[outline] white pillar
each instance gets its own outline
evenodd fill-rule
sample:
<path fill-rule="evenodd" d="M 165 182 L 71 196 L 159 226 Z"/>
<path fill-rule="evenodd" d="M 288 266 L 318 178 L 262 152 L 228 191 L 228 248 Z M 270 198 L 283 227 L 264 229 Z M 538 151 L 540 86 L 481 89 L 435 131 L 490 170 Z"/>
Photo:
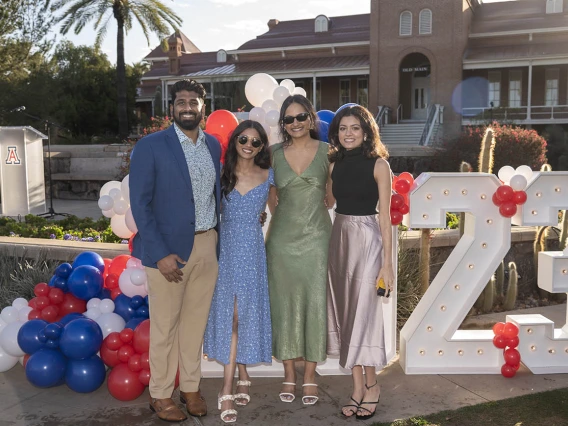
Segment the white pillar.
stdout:
<path fill-rule="evenodd" d="M 317 97 L 316 94 L 317 84 L 315 72 L 313 76 L 312 87 L 312 103 L 314 107 L 315 109 L 316 107 L 316 101 Z"/>
<path fill-rule="evenodd" d="M 212 112 L 215 111 L 215 97 L 214 86 L 214 82 L 211 78 L 210 83 L 211 91 L 210 89 L 211 103 L 211 110 Z"/>
<path fill-rule="evenodd" d="M 527 120 L 530 120 L 531 118 L 532 95 L 532 61 L 529 61 L 528 76 L 528 84 L 527 105 Z"/>

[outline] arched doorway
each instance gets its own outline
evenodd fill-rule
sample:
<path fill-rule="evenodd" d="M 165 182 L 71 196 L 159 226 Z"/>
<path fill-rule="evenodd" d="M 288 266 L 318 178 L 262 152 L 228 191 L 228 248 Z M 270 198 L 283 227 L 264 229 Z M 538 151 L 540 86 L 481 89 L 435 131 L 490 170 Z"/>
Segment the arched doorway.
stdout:
<path fill-rule="evenodd" d="M 402 105 L 402 119 L 419 121 L 426 120 L 427 109 L 431 101 L 430 82 L 431 67 L 430 62 L 426 56 L 420 53 L 411 53 L 404 58 L 401 62 L 399 73 L 399 104 Z"/>

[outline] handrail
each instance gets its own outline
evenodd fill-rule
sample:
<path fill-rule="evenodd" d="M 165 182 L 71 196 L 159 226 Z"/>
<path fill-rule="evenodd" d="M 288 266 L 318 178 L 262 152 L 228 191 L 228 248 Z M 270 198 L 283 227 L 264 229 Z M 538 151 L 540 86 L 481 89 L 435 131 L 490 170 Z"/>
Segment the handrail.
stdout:
<path fill-rule="evenodd" d="M 467 120 L 480 121 L 495 118 L 501 120 L 523 120 L 564 119 L 568 118 L 568 105 L 531 105 L 531 111 L 529 116 L 528 107 L 525 105 L 515 107 L 467 107 L 462 109 L 462 117 Z"/>
<path fill-rule="evenodd" d="M 389 124 L 388 123 L 388 117 L 389 119 L 391 109 L 387 106 L 379 106 L 379 111 L 375 119 L 376 122 L 380 129 L 383 125 Z"/>
<path fill-rule="evenodd" d="M 402 120 L 403 109 L 403 105 L 401 104 L 400 103 L 397 109 L 397 125 L 401 119 Z"/>
<path fill-rule="evenodd" d="M 420 146 L 427 146 L 429 142 L 432 132 L 434 126 L 433 125 L 437 120 L 438 105 L 430 104 L 427 109 L 426 117 L 427 115 L 426 121 L 419 143 Z"/>

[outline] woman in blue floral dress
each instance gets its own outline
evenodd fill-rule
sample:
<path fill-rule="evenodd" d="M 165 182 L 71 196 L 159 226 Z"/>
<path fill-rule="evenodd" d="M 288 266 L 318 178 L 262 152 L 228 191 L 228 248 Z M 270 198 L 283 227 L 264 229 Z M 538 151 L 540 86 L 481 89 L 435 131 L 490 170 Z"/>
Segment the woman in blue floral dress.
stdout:
<path fill-rule="evenodd" d="M 218 406 L 221 411 L 221 419 L 227 423 L 236 421 L 237 413 L 233 405 L 246 405 L 250 400 L 249 392 L 250 382 L 245 365 L 272 361 L 272 339 L 264 237 L 259 219 L 266 206 L 269 192 L 274 185 L 274 178 L 270 163 L 267 135 L 262 126 L 255 121 L 247 120 L 239 124 L 229 139 L 221 180 L 222 190 L 219 273 L 205 334 L 204 353 L 225 365 L 223 387 L 219 395 Z M 233 396 L 233 380 L 237 364 L 240 378 L 237 383 L 237 394 Z"/>

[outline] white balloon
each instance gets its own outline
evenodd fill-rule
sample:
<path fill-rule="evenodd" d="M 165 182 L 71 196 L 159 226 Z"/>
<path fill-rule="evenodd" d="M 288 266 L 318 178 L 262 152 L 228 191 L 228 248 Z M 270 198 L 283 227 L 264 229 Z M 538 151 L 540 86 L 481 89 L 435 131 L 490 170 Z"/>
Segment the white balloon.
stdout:
<path fill-rule="evenodd" d="M 129 175 L 126 175 L 122 181 L 121 184 L 121 191 L 123 199 L 129 201 Z"/>
<path fill-rule="evenodd" d="M 3 329 L 7 324 L 1 317 L 0 315 L 0 335 Z"/>
<path fill-rule="evenodd" d="M 272 110 L 278 110 L 280 109 L 280 105 L 278 105 L 278 103 L 272 99 L 267 99 L 267 100 L 263 102 L 262 107 L 266 112 L 268 112 Z"/>
<path fill-rule="evenodd" d="M 8 307 L 3 308 L 0 314 L 2 318 L 6 324 L 9 324 L 15 321 L 18 321 L 18 309 L 15 308 L 11 306 L 6 306 Z"/>
<path fill-rule="evenodd" d="M 107 211 L 112 209 L 114 205 L 114 201 L 109 195 L 105 195 L 100 198 L 99 197 L 98 204 L 99 208 L 103 211 Z"/>
<path fill-rule="evenodd" d="M 17 320 L 8 324 L 4 327 L 0 336 L 0 344 L 5 352 L 9 355 L 16 358 L 25 355 L 25 353 L 19 346 L 17 339 L 18 333 L 23 324 L 24 323 Z"/>
<path fill-rule="evenodd" d="M 130 277 L 132 284 L 139 286 L 143 285 L 147 280 L 147 276 L 145 272 L 145 271 L 138 269 L 134 269 L 131 274 Z"/>
<path fill-rule="evenodd" d="M 272 128 L 270 133 L 269 136 L 269 145 L 274 145 L 272 144 L 280 143 L 280 134 L 278 130 L 278 128 Z"/>
<path fill-rule="evenodd" d="M 291 93 L 293 92 L 295 88 L 295 84 L 292 80 L 288 79 L 285 79 L 280 82 L 280 86 L 286 87 L 289 91 Z"/>
<path fill-rule="evenodd" d="M 144 286 L 138 286 L 132 283 L 131 276 L 134 271 L 141 271 L 137 269 L 125 269 L 121 274 L 119 278 L 119 287 L 123 294 L 129 297 L 133 297 L 134 296 L 139 295 L 143 297 L 147 295 L 147 291 L 145 290 Z"/>
<path fill-rule="evenodd" d="M 114 210 L 112 208 L 108 210 L 102 210 L 103 217 L 104 216 L 108 218 L 111 218 L 116 215 L 115 214 Z"/>
<path fill-rule="evenodd" d="M 517 167 L 515 171 L 515 174 L 520 175 L 522 175 L 526 178 L 527 182 L 532 178 L 533 172 L 529 165 L 522 165 L 518 167 Z"/>
<path fill-rule="evenodd" d="M 261 123 L 265 122 L 264 121 L 266 112 L 263 108 L 259 107 L 253 107 L 249 113 L 249 119 Z"/>
<path fill-rule="evenodd" d="M 91 307 L 93 308 L 88 309 L 83 315 L 90 319 L 94 320 L 96 321 L 102 314 L 99 308 L 95 307 Z"/>
<path fill-rule="evenodd" d="M 102 314 L 110 313 L 114 312 L 115 306 L 114 302 L 110 299 L 103 299 L 99 305 L 98 309 L 99 309 Z"/>
<path fill-rule="evenodd" d="M 24 298 L 16 298 L 12 303 L 12 307 L 13 307 L 19 310 L 20 309 L 28 306 L 28 301 Z"/>
<path fill-rule="evenodd" d="M 120 189 L 121 187 L 121 182 L 115 181 L 109 181 L 102 186 L 100 191 L 99 193 L 99 197 L 101 197 L 105 195 L 109 195 L 111 189 L 115 188 Z"/>
<path fill-rule="evenodd" d="M 280 115 L 279 111 L 275 110 L 270 110 L 266 115 L 266 124 L 272 127 L 274 127 L 278 125 L 280 117 Z"/>
<path fill-rule="evenodd" d="M 513 190 L 517 191 L 521 191 L 525 189 L 527 185 L 527 179 L 522 175 L 518 174 L 513 176 L 510 180 L 510 185 Z"/>
<path fill-rule="evenodd" d="M 273 98 L 280 106 L 285 100 L 285 99 L 289 97 L 291 93 L 289 89 L 288 88 L 283 86 L 279 86 L 274 90 L 273 94 Z"/>
<path fill-rule="evenodd" d="M 145 269 L 140 260 L 134 257 L 130 257 L 132 258 L 129 258 L 126 264 L 126 268 L 136 269 L 140 269 L 144 270 Z"/>
<path fill-rule="evenodd" d="M 128 208 L 126 212 L 125 213 L 125 223 L 128 229 L 133 233 L 137 233 L 138 231 L 135 221 L 132 214 L 131 208 Z"/>
<path fill-rule="evenodd" d="M 274 90 L 278 85 L 278 84 L 274 78 L 268 74 L 264 73 L 257 73 L 250 77 L 245 84 L 245 94 L 248 101 L 254 106 L 260 107 L 265 100 L 271 98 Z"/>
<path fill-rule="evenodd" d="M 101 299 L 99 298 L 92 298 L 87 302 L 86 306 L 88 310 L 92 308 L 96 308 L 100 305 L 101 301 Z"/>
<path fill-rule="evenodd" d="M 25 356 L 21 356 L 23 357 L 19 357 L 18 360 L 21 365 L 24 366 L 24 360 Z"/>
<path fill-rule="evenodd" d="M 119 332 L 123 330 L 125 325 L 124 319 L 119 315 L 115 313 L 106 313 L 99 316 L 96 320 L 97 323 L 101 328 L 103 335 L 103 339 L 107 337 L 110 333 L 115 332 Z"/>
<path fill-rule="evenodd" d="M 111 228 L 114 234 L 121 238 L 128 239 L 132 236 L 132 231 L 130 231 L 126 225 L 125 220 L 125 215 L 114 215 L 111 219 Z"/>
<path fill-rule="evenodd" d="M 19 357 L 16 357 L 9 355 L 0 347 L 0 372 L 5 372 L 9 370 L 15 366 L 18 362 Z"/>
<path fill-rule="evenodd" d="M 23 322 L 24 322 L 28 321 L 28 317 L 29 313 L 33 310 L 30 306 L 26 306 L 18 310 L 18 321 Z"/>
<path fill-rule="evenodd" d="M 306 97 L 306 91 L 301 87 L 295 87 L 294 92 L 293 90 L 293 95 L 300 95 Z"/>
<path fill-rule="evenodd" d="M 515 170 L 513 167 L 509 166 L 504 166 L 499 170 L 498 175 L 499 179 L 505 183 L 506 185 L 514 175 L 515 174 Z"/>
<path fill-rule="evenodd" d="M 114 211 L 117 215 L 125 215 L 126 211 L 130 208 L 127 202 L 123 199 L 118 199 L 120 200 L 115 200 L 113 209 Z"/>
<path fill-rule="evenodd" d="M 108 195 L 116 202 L 122 198 L 122 192 L 120 188 L 120 187 L 118 188 L 114 188 L 110 190 Z"/>

